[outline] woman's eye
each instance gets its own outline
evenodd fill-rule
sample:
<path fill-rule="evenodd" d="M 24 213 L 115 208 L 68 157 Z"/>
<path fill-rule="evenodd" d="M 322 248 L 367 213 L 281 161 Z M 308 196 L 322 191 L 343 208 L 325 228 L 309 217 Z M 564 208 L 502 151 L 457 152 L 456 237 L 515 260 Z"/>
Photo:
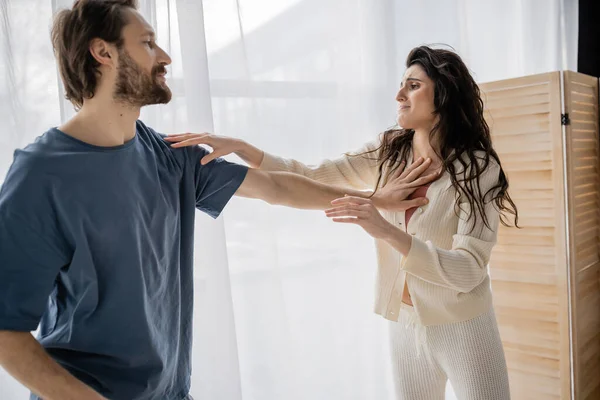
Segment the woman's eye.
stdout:
<path fill-rule="evenodd" d="M 155 47 L 154 46 L 153 42 L 151 41 L 145 41 L 144 43 L 150 47 L 151 48 Z"/>
<path fill-rule="evenodd" d="M 420 86 L 417 84 L 411 84 L 410 87 L 411 90 L 414 90 L 418 88 Z"/>

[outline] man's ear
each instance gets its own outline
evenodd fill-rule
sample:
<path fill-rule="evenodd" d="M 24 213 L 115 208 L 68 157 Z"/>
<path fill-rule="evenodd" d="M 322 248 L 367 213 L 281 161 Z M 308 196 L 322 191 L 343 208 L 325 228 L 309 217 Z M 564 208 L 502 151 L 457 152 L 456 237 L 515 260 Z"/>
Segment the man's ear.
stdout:
<path fill-rule="evenodd" d="M 117 60 L 116 59 L 116 52 L 113 45 L 109 44 L 103 40 L 95 38 L 91 41 L 90 45 L 89 50 L 91 54 L 97 62 L 101 65 L 111 66 L 116 67 Z"/>

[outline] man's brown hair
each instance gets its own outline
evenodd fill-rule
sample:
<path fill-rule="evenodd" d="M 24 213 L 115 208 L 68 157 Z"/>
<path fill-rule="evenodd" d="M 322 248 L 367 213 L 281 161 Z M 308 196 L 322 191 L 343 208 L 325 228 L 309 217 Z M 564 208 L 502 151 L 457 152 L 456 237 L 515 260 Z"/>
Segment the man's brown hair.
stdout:
<path fill-rule="evenodd" d="M 84 99 L 89 99 L 94 96 L 100 72 L 98 68 L 100 64 L 92 55 L 89 50 L 92 39 L 97 38 L 116 45 L 120 49 L 123 45 L 122 30 L 128 22 L 125 10 L 130 9 L 137 9 L 137 0 L 77 0 L 71 9 L 62 10 L 55 15 L 51 34 L 53 47 L 65 89 L 66 98 L 72 102 L 78 110 L 82 107 Z"/>

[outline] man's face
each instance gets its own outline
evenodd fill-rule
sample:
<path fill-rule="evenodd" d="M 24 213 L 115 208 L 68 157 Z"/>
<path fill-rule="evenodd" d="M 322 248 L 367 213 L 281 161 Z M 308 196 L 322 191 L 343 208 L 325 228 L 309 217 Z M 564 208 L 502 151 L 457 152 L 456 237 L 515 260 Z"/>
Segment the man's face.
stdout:
<path fill-rule="evenodd" d="M 166 83 L 166 65 L 170 64 L 171 60 L 167 53 L 156 44 L 154 32 L 152 28 L 137 11 L 130 10 L 129 22 L 123 29 L 122 35 L 124 42 L 123 47 L 119 50 L 117 75 L 114 93 L 115 100 L 136 107 L 154 104 L 166 104 L 171 100 L 172 94 Z"/>

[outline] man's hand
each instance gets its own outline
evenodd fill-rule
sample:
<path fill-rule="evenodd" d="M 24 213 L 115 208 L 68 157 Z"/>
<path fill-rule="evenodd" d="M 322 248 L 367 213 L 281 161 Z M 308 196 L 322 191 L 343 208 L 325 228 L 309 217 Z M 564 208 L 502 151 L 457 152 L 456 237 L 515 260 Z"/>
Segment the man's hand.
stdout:
<path fill-rule="evenodd" d="M 415 190 L 435 180 L 440 176 L 440 172 L 436 172 L 421 176 L 429 167 L 431 163 L 431 159 L 424 160 L 420 158 L 405 169 L 405 162 L 401 163 L 388 179 L 384 187 L 378 189 L 373 196 L 373 203 L 379 208 L 391 211 L 404 211 L 410 208 L 428 204 L 428 199 L 424 197 L 408 200 L 407 199 Z"/>
<path fill-rule="evenodd" d="M 45 400 L 108 400 L 91 388 L 78 380 L 52 359 L 29 332 L 0 331 L 0 365 L 11 375 L 34 393 Z"/>

